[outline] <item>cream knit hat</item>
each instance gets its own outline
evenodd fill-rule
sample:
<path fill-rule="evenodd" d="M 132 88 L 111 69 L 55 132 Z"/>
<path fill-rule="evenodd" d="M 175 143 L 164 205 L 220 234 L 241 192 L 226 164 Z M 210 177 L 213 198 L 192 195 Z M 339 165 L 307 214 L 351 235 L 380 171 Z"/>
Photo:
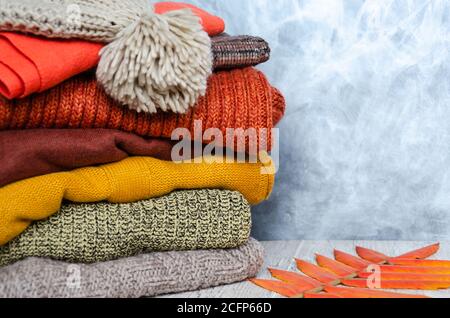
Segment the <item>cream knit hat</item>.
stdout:
<path fill-rule="evenodd" d="M 132 109 L 153 113 L 159 109 L 183 114 L 191 106 L 206 92 L 207 80 L 212 71 L 211 41 L 208 35 L 203 29 L 198 16 L 188 9 L 172 11 L 162 14 L 156 14 L 150 0 L 0 0 L 0 30 L 24 32 L 55 38 L 75 38 L 110 43 L 102 49 L 96 77 L 109 95 Z"/>

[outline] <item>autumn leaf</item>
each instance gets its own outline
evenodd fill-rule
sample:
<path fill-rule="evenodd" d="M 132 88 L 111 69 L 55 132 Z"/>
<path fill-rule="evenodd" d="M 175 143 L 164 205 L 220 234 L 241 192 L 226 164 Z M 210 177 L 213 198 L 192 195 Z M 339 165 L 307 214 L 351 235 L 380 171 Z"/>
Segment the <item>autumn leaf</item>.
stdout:
<path fill-rule="evenodd" d="M 297 295 L 302 295 L 304 291 L 300 288 L 298 288 L 295 286 L 291 284 L 279 281 L 270 280 L 256 279 L 250 279 L 251 282 L 267 290 L 275 292 L 281 295 L 282 296 L 289 297 L 293 297 Z"/>
<path fill-rule="evenodd" d="M 401 289 L 424 290 L 431 290 L 446 289 L 450 288 L 450 282 L 431 281 L 419 280 L 381 280 L 378 287 L 375 283 L 374 288 L 377 289 Z M 351 287 L 368 288 L 369 285 L 367 279 L 344 279 L 340 281 L 343 285 Z"/>
<path fill-rule="evenodd" d="M 435 267 L 450 268 L 450 261 L 440 260 L 428 260 L 408 259 L 397 258 L 395 259 L 390 259 L 388 264 L 397 265 L 409 266 L 430 267 Z"/>
<path fill-rule="evenodd" d="M 367 267 L 373 263 L 370 262 L 362 259 L 347 253 L 337 250 L 335 250 L 334 253 L 335 259 L 340 262 L 344 264 L 352 267 L 358 270 L 363 270 L 367 268 Z"/>
<path fill-rule="evenodd" d="M 274 269 L 268 269 L 275 280 L 252 279 L 251 282 L 267 290 L 275 292 L 285 297 L 300 298 L 427 298 L 422 296 L 380 290 L 384 289 L 419 290 L 434 290 L 450 288 L 450 261 L 444 260 L 428 260 L 427 258 L 437 253 L 440 244 L 434 244 L 429 246 L 406 253 L 396 257 L 391 257 L 377 251 L 358 246 L 356 250 L 358 257 L 339 250 L 334 251 L 334 259 L 319 254 L 315 257 L 317 265 L 300 259 L 295 260 L 298 269 L 303 273 Z"/>
<path fill-rule="evenodd" d="M 309 277 L 302 275 L 298 273 L 291 272 L 274 269 L 268 269 L 273 277 L 282 281 L 288 283 L 292 284 L 303 291 L 308 291 L 322 286 L 322 284 L 318 281 Z"/>
<path fill-rule="evenodd" d="M 450 282 L 450 275 L 429 274 L 407 273 L 397 273 L 380 273 L 380 281 L 393 280 L 404 280 L 425 281 L 435 281 Z M 371 272 L 359 272 L 358 275 L 359 278 L 369 278 L 375 275 Z"/>
<path fill-rule="evenodd" d="M 296 261 L 298 269 L 307 275 L 323 283 L 330 284 L 339 280 L 340 277 L 311 263 L 301 260 L 297 259 Z"/>
<path fill-rule="evenodd" d="M 348 288 L 329 286 L 325 286 L 325 291 L 338 295 L 345 298 L 428 298 L 424 296 L 406 294 L 391 292 L 387 292 L 375 290 L 359 288 Z"/>
<path fill-rule="evenodd" d="M 358 246 L 356 248 L 356 252 L 360 258 L 373 263 L 382 263 L 392 261 L 396 259 L 405 259 L 414 260 L 425 259 L 436 254 L 439 249 L 440 244 L 434 244 L 417 250 L 415 250 L 407 253 L 396 257 L 390 257 L 382 253 L 369 249 Z"/>
<path fill-rule="evenodd" d="M 355 277 L 356 275 L 357 270 L 354 268 L 334 260 L 318 254 L 316 256 L 316 261 L 318 265 L 331 271 L 340 277 Z"/>

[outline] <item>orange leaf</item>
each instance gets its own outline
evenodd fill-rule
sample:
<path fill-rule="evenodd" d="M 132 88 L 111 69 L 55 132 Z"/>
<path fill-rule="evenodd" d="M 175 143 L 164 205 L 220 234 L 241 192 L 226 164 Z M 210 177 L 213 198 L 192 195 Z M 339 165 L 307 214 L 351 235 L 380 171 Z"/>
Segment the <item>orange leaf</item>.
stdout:
<path fill-rule="evenodd" d="M 446 275 L 450 274 L 450 268 L 440 267 L 422 267 L 408 266 L 386 265 L 380 265 L 380 269 L 382 273 L 406 273 L 429 274 L 435 274 Z"/>
<path fill-rule="evenodd" d="M 274 269 L 269 269 L 271 275 L 275 278 L 287 283 L 289 283 L 304 291 L 309 291 L 322 286 L 322 284 L 316 280 L 306 276 L 293 272 L 286 271 Z"/>
<path fill-rule="evenodd" d="M 390 257 L 387 256 L 379 252 L 365 248 L 357 246 L 356 249 L 358 256 L 365 260 L 375 263 L 381 263 L 387 261 Z"/>
<path fill-rule="evenodd" d="M 354 275 L 357 271 L 357 270 L 349 266 L 334 260 L 318 254 L 316 254 L 316 262 L 322 267 L 330 270 L 334 273 L 340 277 L 346 277 Z"/>
<path fill-rule="evenodd" d="M 303 291 L 299 288 L 291 284 L 290 284 L 283 282 L 270 280 L 256 279 L 250 279 L 250 281 L 258 286 L 270 291 L 274 292 L 286 297 L 292 297 L 302 295 Z"/>
<path fill-rule="evenodd" d="M 406 273 L 381 273 L 379 278 L 383 281 L 388 280 L 404 280 L 425 281 L 431 281 L 450 282 L 450 275 L 428 274 Z M 373 274 L 372 272 L 359 272 L 358 275 L 359 278 L 371 278 Z"/>
<path fill-rule="evenodd" d="M 424 259 L 429 257 L 435 254 L 439 249 L 439 243 L 432 245 L 416 250 L 409 252 L 397 257 L 392 258 L 384 254 L 377 251 L 357 246 L 356 249 L 357 254 L 363 259 L 375 263 L 380 263 L 385 262 L 391 259 L 397 259 L 401 258 L 406 259 Z"/>
<path fill-rule="evenodd" d="M 336 281 L 339 280 L 339 277 L 320 267 L 302 260 L 296 259 L 297 267 L 305 274 L 323 283 L 324 283 L 328 284 Z"/>
<path fill-rule="evenodd" d="M 335 249 L 334 253 L 335 259 L 340 262 L 347 265 L 357 269 L 360 270 L 366 269 L 368 266 L 372 264 L 372 263 L 344 252 Z"/>
<path fill-rule="evenodd" d="M 444 260 L 433 260 L 411 259 L 401 259 L 395 258 L 397 259 L 393 259 L 389 260 L 389 263 L 393 265 L 412 266 L 434 267 L 441 267 L 450 268 L 450 261 Z"/>
<path fill-rule="evenodd" d="M 429 297 L 418 295 L 413 295 L 391 292 L 387 292 L 376 290 L 365 289 L 359 288 L 350 288 L 329 286 L 325 286 L 325 290 L 330 293 L 343 297 L 348 298 L 427 298 Z"/>
<path fill-rule="evenodd" d="M 412 251 L 397 257 L 394 258 L 396 259 L 424 259 L 436 254 L 440 247 L 440 243 L 437 243 L 417 250 Z"/>
<path fill-rule="evenodd" d="M 305 299 L 318 299 L 335 298 L 344 298 L 340 296 L 335 294 L 329 293 L 305 293 L 304 296 Z"/>
<path fill-rule="evenodd" d="M 384 281 L 381 279 L 379 289 L 401 289 L 424 290 L 431 290 L 446 289 L 450 287 L 450 282 L 428 281 L 399 280 L 388 280 Z M 344 279 L 341 281 L 343 285 L 351 287 L 369 288 L 368 283 L 366 279 Z M 376 288 L 378 286 L 373 286 Z"/>
<path fill-rule="evenodd" d="M 318 266 L 305 261 L 296 259 L 297 266 L 306 276 L 293 272 L 274 269 L 269 269 L 273 277 L 281 281 L 254 279 L 250 279 L 253 283 L 266 289 L 287 297 L 312 298 L 429 298 L 424 296 L 382 291 L 380 289 L 401 289 L 434 290 L 450 288 L 450 261 L 444 260 L 427 260 L 429 256 L 434 255 L 439 249 L 439 244 L 435 244 L 409 252 L 397 257 L 393 258 L 377 251 L 357 246 L 356 251 L 359 257 L 337 250 L 334 251 L 335 260 L 317 254 L 316 259 Z M 375 272 L 363 272 L 371 265 L 376 265 Z M 380 278 L 379 286 L 376 286 L 377 281 L 368 281 L 373 278 Z M 375 285 L 371 286 L 379 289 L 370 289 L 369 285 Z M 342 284 L 348 287 L 335 287 Z"/>

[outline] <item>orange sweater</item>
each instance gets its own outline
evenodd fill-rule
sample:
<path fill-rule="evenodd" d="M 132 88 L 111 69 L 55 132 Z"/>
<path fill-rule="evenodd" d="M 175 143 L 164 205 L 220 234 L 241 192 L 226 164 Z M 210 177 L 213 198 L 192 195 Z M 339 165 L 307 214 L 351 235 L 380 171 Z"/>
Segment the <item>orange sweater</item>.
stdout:
<path fill-rule="evenodd" d="M 200 99 L 195 107 L 186 114 L 160 113 L 153 115 L 133 111 L 119 105 L 110 98 L 106 94 L 98 85 L 93 74 L 87 73 L 77 76 L 50 90 L 24 99 L 10 101 L 0 98 L 0 130 L 13 129 L 54 128 L 103 128 L 116 129 L 142 136 L 170 138 L 174 128 L 187 128 L 193 136 L 194 130 L 194 120 L 201 120 L 203 132 L 209 128 L 218 128 L 225 136 L 227 128 L 241 128 L 245 130 L 252 128 L 257 130 L 267 129 L 267 151 L 271 150 L 271 136 L 270 131 L 283 117 L 285 109 L 285 100 L 279 91 L 271 86 L 265 76 L 253 67 L 229 71 L 224 71 L 213 74 L 209 80 L 206 96 Z"/>

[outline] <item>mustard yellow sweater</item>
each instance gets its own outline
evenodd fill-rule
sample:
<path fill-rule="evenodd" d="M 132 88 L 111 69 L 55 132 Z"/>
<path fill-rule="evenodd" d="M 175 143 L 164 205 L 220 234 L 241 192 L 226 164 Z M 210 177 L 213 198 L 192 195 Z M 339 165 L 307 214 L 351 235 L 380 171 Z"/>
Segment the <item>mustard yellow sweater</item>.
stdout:
<path fill-rule="evenodd" d="M 196 164 L 167 162 L 151 158 L 137 157 L 126 159 L 120 162 L 98 167 L 84 168 L 69 172 L 50 174 L 21 181 L 11 184 L 0 189 L 0 245 L 4 245 L 22 232 L 34 221 L 45 219 L 58 211 L 64 199 L 74 202 L 82 203 L 106 201 L 114 203 L 128 203 L 163 196 L 175 190 L 208 188 L 238 191 L 243 194 L 250 204 L 256 204 L 266 199 L 270 195 L 274 181 L 273 168 L 271 164 L 264 165 L 260 163 L 210 163 L 212 158 L 207 159 L 202 163 Z"/>

